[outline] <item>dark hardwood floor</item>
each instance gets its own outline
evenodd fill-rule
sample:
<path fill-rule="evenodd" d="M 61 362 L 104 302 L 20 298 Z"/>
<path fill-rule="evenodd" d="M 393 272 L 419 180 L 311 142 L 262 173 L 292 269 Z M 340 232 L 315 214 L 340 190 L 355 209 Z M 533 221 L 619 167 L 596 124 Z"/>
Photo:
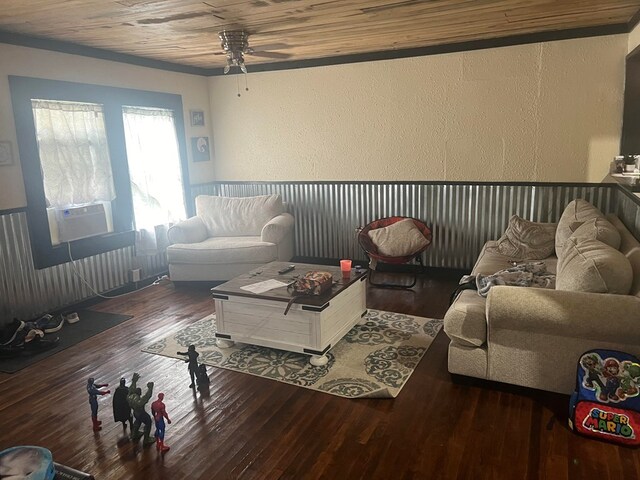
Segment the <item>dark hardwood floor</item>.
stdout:
<path fill-rule="evenodd" d="M 133 319 L 14 374 L 0 374 L 0 450 L 14 445 L 40 445 L 49 448 L 57 462 L 92 473 L 97 479 L 143 478 L 156 479 L 429 479 L 433 478 L 514 479 L 640 479 L 640 451 L 578 437 L 568 430 L 566 423 L 568 397 L 504 385 L 451 376 L 447 371 L 447 336 L 441 331 L 399 396 L 393 400 L 349 400 L 227 370 L 210 368 L 210 397 L 195 396 L 188 387 L 189 379 L 184 362 L 140 352 L 140 348 L 211 313 L 214 304 L 206 288 L 175 288 L 169 283 L 95 305 L 92 309 L 134 315 Z M 134 371 L 141 373 L 141 383 L 155 381 L 155 392 L 165 392 L 167 409 L 173 423 L 167 426 L 166 442 L 172 449 L 162 457 L 153 447 L 145 448 L 128 442 L 120 425 L 113 422 L 110 396 L 100 397 L 99 417 L 103 422 L 103 431 L 93 434 L 85 383 L 90 376 L 115 388 L 121 375 L 130 378 Z M 420 278 L 414 291 L 368 289 L 368 307 L 431 317 L 443 317 L 450 293 L 459 275 L 435 270 Z"/>

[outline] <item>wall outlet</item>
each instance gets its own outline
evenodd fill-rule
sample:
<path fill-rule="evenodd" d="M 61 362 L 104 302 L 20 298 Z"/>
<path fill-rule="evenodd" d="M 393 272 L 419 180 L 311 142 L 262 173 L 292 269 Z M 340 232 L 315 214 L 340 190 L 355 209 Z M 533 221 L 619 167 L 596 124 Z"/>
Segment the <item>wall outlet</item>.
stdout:
<path fill-rule="evenodd" d="M 134 282 L 139 282 L 141 279 L 141 269 L 133 269 L 129 272 L 131 272 L 131 281 Z"/>

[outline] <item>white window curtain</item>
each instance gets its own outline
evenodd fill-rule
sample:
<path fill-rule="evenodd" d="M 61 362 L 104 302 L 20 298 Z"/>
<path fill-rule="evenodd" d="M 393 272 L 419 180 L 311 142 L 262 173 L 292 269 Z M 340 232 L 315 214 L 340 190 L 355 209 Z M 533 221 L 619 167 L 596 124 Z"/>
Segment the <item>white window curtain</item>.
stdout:
<path fill-rule="evenodd" d="M 123 116 L 125 131 L 126 146 L 133 201 L 135 223 L 137 234 L 136 250 L 138 255 L 153 255 L 164 251 L 168 243 L 166 232 L 170 225 L 186 217 L 177 137 L 173 110 L 128 106 L 123 108 Z"/>
<path fill-rule="evenodd" d="M 115 193 L 105 127 L 102 105 L 96 104 L 33 99 L 32 104 L 44 184 L 45 196 L 50 207 L 62 207 L 99 201 L 112 201 L 115 197 Z"/>

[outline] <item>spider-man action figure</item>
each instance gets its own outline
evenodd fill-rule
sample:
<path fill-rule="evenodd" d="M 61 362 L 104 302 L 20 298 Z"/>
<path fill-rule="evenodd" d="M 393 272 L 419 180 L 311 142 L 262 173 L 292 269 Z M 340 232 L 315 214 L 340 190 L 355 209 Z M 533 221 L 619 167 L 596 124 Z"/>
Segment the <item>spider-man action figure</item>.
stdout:
<path fill-rule="evenodd" d="M 163 453 L 169 450 L 171 448 L 164 444 L 165 426 L 164 418 L 166 418 L 168 424 L 172 424 L 168 416 L 164 402 L 163 404 L 164 396 L 163 392 L 158 394 L 158 399 L 151 404 L 151 412 L 155 420 L 156 432 L 155 430 L 156 446 L 157 450 Z"/>

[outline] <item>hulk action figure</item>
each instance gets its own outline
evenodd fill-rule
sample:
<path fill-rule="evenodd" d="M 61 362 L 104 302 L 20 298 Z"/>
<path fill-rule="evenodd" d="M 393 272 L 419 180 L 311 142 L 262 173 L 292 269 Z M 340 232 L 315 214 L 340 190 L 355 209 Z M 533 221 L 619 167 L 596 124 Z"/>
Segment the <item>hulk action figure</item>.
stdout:
<path fill-rule="evenodd" d="M 141 389 L 137 387 L 137 382 L 140 377 L 139 373 L 134 373 L 129 388 L 129 392 L 127 400 L 133 411 L 133 414 L 135 419 L 131 433 L 131 437 L 132 441 L 137 442 L 141 436 L 139 431 L 141 423 L 145 424 L 143 445 L 150 445 L 156 443 L 155 439 L 150 437 L 151 425 L 152 424 L 150 415 L 145 411 L 144 407 L 152 395 L 154 382 L 147 382 L 147 391 L 143 396 Z"/>

